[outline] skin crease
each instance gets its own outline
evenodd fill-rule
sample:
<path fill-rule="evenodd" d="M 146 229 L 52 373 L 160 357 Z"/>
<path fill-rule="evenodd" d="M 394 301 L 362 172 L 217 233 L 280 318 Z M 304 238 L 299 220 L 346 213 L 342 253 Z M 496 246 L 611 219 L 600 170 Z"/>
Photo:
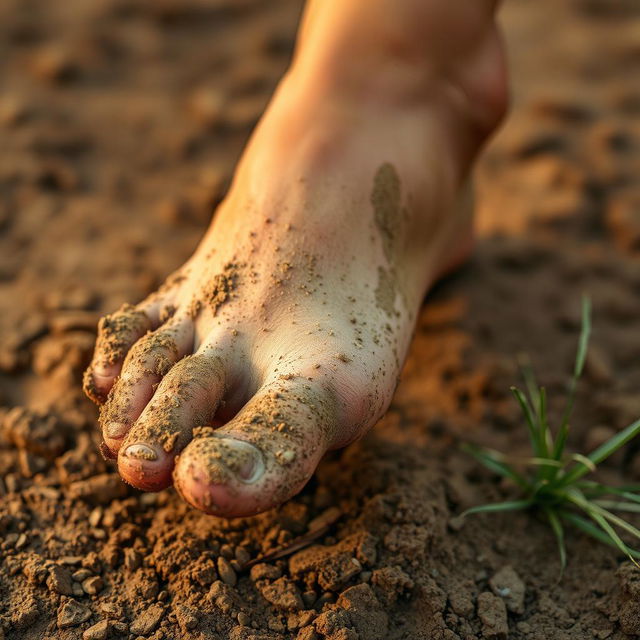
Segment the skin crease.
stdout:
<path fill-rule="evenodd" d="M 505 75 L 500 42 L 493 19 L 494 2 L 487 0 L 316 0 L 309 3 L 302 22 L 295 58 L 244 152 L 228 195 L 193 256 L 160 290 L 135 307 L 127 306 L 101 322 L 95 355 L 84 381 L 87 393 L 101 405 L 100 421 L 107 449 L 116 457 L 122 478 L 143 490 L 160 490 L 173 482 L 186 501 L 209 513 L 225 516 L 252 515 L 285 501 L 304 486 L 327 449 L 341 447 L 362 436 L 382 416 L 391 400 L 409 345 L 418 309 L 431 283 L 465 258 L 471 247 L 471 215 L 463 187 L 472 160 L 507 108 Z"/>

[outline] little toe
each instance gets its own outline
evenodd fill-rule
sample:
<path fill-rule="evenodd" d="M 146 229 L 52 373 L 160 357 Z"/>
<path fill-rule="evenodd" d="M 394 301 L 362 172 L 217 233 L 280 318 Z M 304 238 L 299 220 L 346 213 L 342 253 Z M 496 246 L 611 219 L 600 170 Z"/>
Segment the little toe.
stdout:
<path fill-rule="evenodd" d="M 199 425 L 211 423 L 224 394 L 226 381 L 224 360 L 218 352 L 209 350 L 192 356 L 187 356 L 174 365 L 160 383 L 153 397 L 127 435 L 119 450 L 118 467 L 123 478 L 138 489 L 156 491 L 172 484 L 171 474 L 176 456 L 192 438 L 194 428 Z"/>
<path fill-rule="evenodd" d="M 98 333 L 92 361 L 84 374 L 83 387 L 86 395 L 98 404 L 102 404 L 106 399 L 109 392 L 121 370 L 124 359 L 132 345 L 147 332 L 156 328 L 159 323 L 159 307 L 158 303 L 149 302 L 136 306 L 125 304 L 115 313 L 102 317 L 98 325 Z"/>
<path fill-rule="evenodd" d="M 190 353 L 193 347 L 193 322 L 186 316 L 172 320 L 161 328 L 139 339 L 133 346 L 127 355 L 123 364 L 121 374 L 112 388 L 105 403 L 101 408 L 99 421 L 102 428 L 104 441 L 111 451 L 116 452 L 130 428 L 140 415 L 152 397 L 159 382 L 179 359 Z"/>
<path fill-rule="evenodd" d="M 336 404 L 330 392 L 294 381 L 273 383 L 262 388 L 231 422 L 217 430 L 205 427 L 199 430 L 177 459 L 174 474 L 174 484 L 185 500 L 200 510 L 223 517 L 236 517 L 252 515 L 280 504 L 301 490 L 312 475 L 331 442 L 336 423 L 335 408 Z"/>

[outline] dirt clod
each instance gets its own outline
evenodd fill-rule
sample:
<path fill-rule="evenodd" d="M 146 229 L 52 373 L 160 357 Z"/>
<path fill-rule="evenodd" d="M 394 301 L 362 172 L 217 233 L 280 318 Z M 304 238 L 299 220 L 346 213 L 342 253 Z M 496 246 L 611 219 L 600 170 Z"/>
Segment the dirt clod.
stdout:
<path fill-rule="evenodd" d="M 500 597 L 496 596 L 489 592 L 483 592 L 478 597 L 478 615 L 483 625 L 482 631 L 483 637 L 489 640 L 506 640 L 509 630 L 506 607 L 505 603 Z"/>
<path fill-rule="evenodd" d="M 70 599 L 61 604 L 58 611 L 57 622 L 59 628 L 63 629 L 76 626 L 85 622 L 91 617 L 91 610 L 86 606 L 73 599 Z"/>
<path fill-rule="evenodd" d="M 155 630 L 158 626 L 164 615 L 165 611 L 163 607 L 159 605 L 151 605 L 142 612 L 130 625 L 130 632 L 134 634 L 146 636 Z"/>
<path fill-rule="evenodd" d="M 106 640 L 108 636 L 109 630 L 109 620 L 102 620 L 84 631 L 82 636 L 82 640 Z"/>
<path fill-rule="evenodd" d="M 519 576 L 511 566 L 505 566 L 490 579 L 489 584 L 494 595 L 501 597 L 504 600 L 508 610 L 515 614 L 520 614 L 524 613 L 524 602 L 526 587 Z"/>

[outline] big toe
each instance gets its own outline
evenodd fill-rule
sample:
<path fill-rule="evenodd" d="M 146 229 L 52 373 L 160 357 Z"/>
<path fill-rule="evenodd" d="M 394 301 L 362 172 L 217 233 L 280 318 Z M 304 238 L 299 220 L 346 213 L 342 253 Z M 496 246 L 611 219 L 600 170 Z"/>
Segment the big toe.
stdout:
<path fill-rule="evenodd" d="M 280 504 L 301 490 L 312 475 L 318 463 L 328 447 L 335 422 L 335 404 L 326 392 L 312 389 L 309 385 L 294 382 L 272 383 L 261 389 L 231 422 L 216 431 L 209 427 L 196 430 L 195 438 L 178 457 L 173 475 L 176 488 L 187 502 L 208 513 L 226 517 L 236 517 L 252 515 Z"/>

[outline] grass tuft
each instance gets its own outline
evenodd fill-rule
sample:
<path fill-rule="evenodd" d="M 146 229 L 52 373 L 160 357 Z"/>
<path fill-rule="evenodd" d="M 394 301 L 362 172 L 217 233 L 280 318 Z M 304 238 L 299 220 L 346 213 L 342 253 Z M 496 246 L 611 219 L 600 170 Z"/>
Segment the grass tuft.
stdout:
<path fill-rule="evenodd" d="M 546 392 L 544 388 L 537 385 L 530 362 L 524 357 L 519 358 L 524 380 L 525 391 L 512 387 L 512 392 L 523 413 L 533 455 L 525 460 L 516 460 L 497 451 L 467 444 L 462 447 L 491 471 L 509 480 L 518 487 L 520 495 L 514 500 L 474 507 L 464 512 L 463 516 L 478 513 L 521 510 L 537 511 L 549 524 L 557 541 L 562 571 L 567 563 L 565 528 L 568 524 L 603 543 L 615 547 L 639 567 L 640 551 L 626 544 L 621 537 L 620 532 L 640 541 L 640 530 L 621 518 L 616 512 L 640 513 L 640 485 L 612 487 L 584 478 L 602 462 L 640 433 L 640 419 L 635 421 L 588 455 L 576 453 L 568 454 L 565 449 L 577 386 L 585 365 L 591 326 L 591 311 L 589 298 L 582 299 L 582 324 L 573 373 L 569 385 L 566 406 L 554 435 L 548 421 Z"/>

